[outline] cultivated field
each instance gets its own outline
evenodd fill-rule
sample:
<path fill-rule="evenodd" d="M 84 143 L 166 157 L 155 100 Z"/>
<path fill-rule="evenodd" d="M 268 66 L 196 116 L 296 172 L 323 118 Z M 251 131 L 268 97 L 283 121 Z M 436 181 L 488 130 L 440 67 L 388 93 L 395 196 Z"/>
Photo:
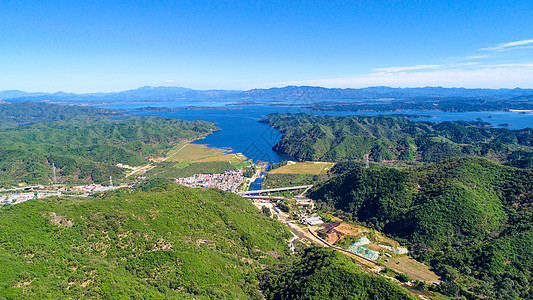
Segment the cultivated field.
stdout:
<path fill-rule="evenodd" d="M 398 256 L 390 258 L 388 262 L 383 262 L 383 266 L 384 265 L 394 270 L 408 275 L 414 279 L 417 279 L 431 283 L 436 281 L 440 281 L 439 277 L 433 272 L 424 264 L 419 262 L 408 256 Z"/>
<path fill-rule="evenodd" d="M 222 149 L 208 147 L 205 145 L 185 143 L 185 144 L 181 143 L 168 153 L 166 160 L 171 161 L 183 162 L 187 161 L 191 162 L 213 157 L 226 155 L 227 151 Z"/>
<path fill-rule="evenodd" d="M 330 169 L 334 166 L 334 163 L 326 162 L 289 162 L 287 165 L 273 170 L 268 173 L 275 174 L 304 174 L 317 175 L 324 174 Z"/>
<path fill-rule="evenodd" d="M 239 153 L 237 154 L 228 154 L 229 150 L 210 147 L 199 144 L 192 144 L 188 142 L 182 142 L 169 152 L 167 156 L 164 160 L 169 161 L 178 162 L 177 167 L 180 168 L 184 168 L 192 163 L 205 162 L 213 162 L 226 161 L 232 164 L 235 168 L 240 169 L 253 163 L 249 160 L 247 160 L 245 156 Z"/>

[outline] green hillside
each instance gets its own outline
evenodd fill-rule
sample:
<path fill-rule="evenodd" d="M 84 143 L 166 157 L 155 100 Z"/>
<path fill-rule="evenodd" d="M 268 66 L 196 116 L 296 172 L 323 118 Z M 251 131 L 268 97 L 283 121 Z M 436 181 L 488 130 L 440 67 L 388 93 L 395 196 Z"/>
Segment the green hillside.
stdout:
<path fill-rule="evenodd" d="M 379 299 L 383 300 L 416 299 L 413 295 L 403 288 L 383 278 L 363 273 L 356 264 L 347 257 L 332 249 L 314 247 L 305 249 L 301 257 L 292 263 L 278 265 L 261 273 L 261 284 L 267 298 L 283 300 L 296 299 L 329 299 L 333 300 L 340 299 Z"/>
<path fill-rule="evenodd" d="M 34 123 L 67 120 L 80 116 L 102 117 L 103 116 L 113 117 L 124 116 L 127 112 L 123 110 L 102 109 L 104 108 L 84 106 L 61 105 L 44 103 L 28 102 L 22 103 L 4 103 L 0 104 L 0 129 L 13 128 L 21 125 Z"/>
<path fill-rule="evenodd" d="M 234 194 L 211 189 L 207 190 L 185 188 L 166 181 L 151 181 L 136 190 L 118 191 L 93 198 L 82 199 L 70 198 L 34 200 L 13 206 L 0 208 L 0 256 L 1 260 L 0 285 L 0 299 L 115 298 L 162 299 L 262 299 L 256 274 L 264 265 L 271 265 L 288 254 L 287 241 L 291 236 L 282 224 L 264 216 L 248 201 Z"/>
<path fill-rule="evenodd" d="M 119 163 L 132 166 L 148 164 L 148 158 L 159 156 L 170 149 L 180 140 L 200 138 L 218 129 L 212 123 L 203 121 L 187 121 L 158 117 L 131 117 L 124 119 L 114 120 L 101 116 L 76 116 L 67 120 L 32 124 L 9 129 L 0 130 L 0 186 L 12 186 L 20 183 L 33 184 L 47 184 L 51 182 L 52 174 L 52 164 L 56 165 L 58 181 L 62 183 L 83 182 L 97 183 L 108 182 L 110 175 L 118 179 L 122 177 L 124 170 L 115 166 Z"/>
<path fill-rule="evenodd" d="M 341 175 L 335 177 L 311 191 L 311 197 L 318 200 L 322 209 L 335 211 L 341 216 L 380 230 L 409 244 L 415 256 L 431 265 L 446 283 L 442 285 L 443 292 L 455 296 L 461 293 L 469 298 L 530 299 L 533 293 L 530 288 L 533 268 L 533 171 L 503 166 L 485 159 L 475 158 L 464 158 L 405 170 L 383 167 L 366 168 L 357 166 Z"/>
<path fill-rule="evenodd" d="M 457 121 L 437 123 L 413 121 L 401 116 L 359 116 L 337 117 L 321 115 L 295 114 L 271 114 L 263 121 L 283 133 L 282 138 L 273 149 L 302 161 L 326 161 L 363 160 L 368 153 L 371 161 L 436 162 L 456 157 L 479 156 L 487 157 L 499 162 L 510 162 L 510 164 L 523 167 L 531 165 L 533 149 L 533 132 L 529 129 L 515 130 L 488 128 L 489 123 Z"/>

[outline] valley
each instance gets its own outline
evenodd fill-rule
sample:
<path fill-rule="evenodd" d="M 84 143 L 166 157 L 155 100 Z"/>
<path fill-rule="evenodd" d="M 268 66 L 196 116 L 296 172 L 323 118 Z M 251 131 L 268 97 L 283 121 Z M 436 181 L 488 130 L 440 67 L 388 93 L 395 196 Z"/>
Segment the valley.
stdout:
<path fill-rule="evenodd" d="M 251 159 L 233 149 L 214 148 L 206 142 L 208 137 L 221 132 L 214 122 L 184 121 L 158 116 L 137 116 L 115 119 L 95 117 L 89 123 L 81 113 L 65 120 L 17 126 L 0 132 L 6 165 L 14 156 L 20 161 L 17 168 L 4 169 L 0 196 L 5 205 L 0 210 L 4 232 L 1 250 L 13 260 L 5 274 L 0 295 L 25 296 L 91 295 L 95 297 L 116 297 L 134 294 L 132 288 L 163 298 L 198 298 L 249 299 L 280 293 L 301 293 L 314 286 L 311 282 L 289 288 L 281 283 L 291 276 L 302 278 L 324 275 L 298 273 L 299 264 L 316 264 L 308 259 L 317 255 L 332 259 L 323 267 L 336 269 L 323 280 L 331 280 L 342 273 L 337 264 L 353 266 L 344 280 L 358 279 L 346 287 L 346 293 L 360 293 L 366 289 L 355 282 L 370 280 L 383 287 L 372 292 L 380 295 L 385 290 L 392 291 L 391 299 L 421 297 L 426 299 L 503 297 L 527 298 L 529 261 L 519 254 L 530 241 L 529 205 L 533 186 L 531 170 L 512 167 L 527 166 L 532 147 L 528 129 L 518 130 L 483 128 L 472 122 L 414 122 L 404 117 L 384 116 L 341 117 L 285 114 L 268 115 L 262 126 L 267 122 L 283 134 L 272 140 L 270 129 L 256 136 L 282 152 L 275 161 Z M 26 228 L 51 220 L 42 243 L 32 243 L 27 230 L 20 231 L 19 210 L 31 218 Z M 43 277 L 44 260 L 32 259 L 44 246 L 48 252 L 61 252 L 67 260 L 44 256 L 53 262 L 55 280 Z M 204 268 L 185 256 L 213 262 Z M 72 251 L 86 247 L 85 261 Z M 514 285 L 513 289 L 499 287 L 502 278 Z M 213 273 L 223 274 L 225 285 L 211 277 Z M 52 294 L 48 287 L 54 284 L 64 286 Z M 161 226 L 162 231 L 140 229 L 141 223 L 148 228 Z M 180 208 L 160 215 L 163 207 Z M 57 269 L 65 262 L 73 272 Z M 142 204 L 146 208 L 132 210 L 132 203 Z M 233 272 L 223 271 L 228 265 L 236 264 Z M 135 237 L 127 246 L 123 244 L 127 236 Z M 239 255 L 244 264 L 231 255 L 238 249 Z M 157 256 L 144 260 L 144 256 L 152 252 Z M 78 242 L 66 244 L 69 236 Z M 238 234 L 240 225 L 248 229 Z M 28 153 L 27 158 L 14 153 Z M 25 263 L 38 267 L 21 267 Z M 13 241 L 24 241 L 18 247 Z"/>

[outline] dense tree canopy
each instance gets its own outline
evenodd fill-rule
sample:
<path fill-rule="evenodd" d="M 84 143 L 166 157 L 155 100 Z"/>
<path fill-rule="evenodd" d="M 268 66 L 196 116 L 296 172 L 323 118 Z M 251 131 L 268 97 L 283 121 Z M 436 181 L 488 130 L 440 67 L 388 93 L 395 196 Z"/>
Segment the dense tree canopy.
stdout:
<path fill-rule="evenodd" d="M 93 115 L 79 115 L 87 110 L 78 108 L 39 104 L 39 108 L 44 113 L 43 118 L 54 122 L 43 122 L 0 130 L 0 185 L 6 186 L 22 183 L 31 184 L 50 183 L 52 178 L 52 165 L 56 165 L 58 181 L 65 183 L 74 182 L 94 182 L 99 183 L 108 182 L 110 176 L 120 178 L 124 171 L 115 165 L 120 164 L 136 166 L 148 164 L 148 159 L 162 154 L 181 140 L 197 138 L 208 134 L 217 129 L 212 123 L 201 121 L 187 121 L 157 117 L 132 117 L 124 119 L 113 120 L 99 114 L 100 110 L 96 109 Z M 6 105 L 11 108 L 31 110 L 36 109 L 32 103 Z M 17 113 L 12 111 L 5 110 L 4 113 Z M 65 111 L 66 117 L 60 114 Z M 69 115 L 68 109 L 73 110 Z"/>
<path fill-rule="evenodd" d="M 127 113 L 123 110 L 119 110 L 105 109 L 96 107 L 84 106 L 72 106 L 31 102 L 25 102 L 21 103 L 6 103 L 0 104 L 0 129 L 13 128 L 20 125 L 37 123 L 42 122 L 47 122 L 67 120 L 83 115 L 84 116 L 96 117 L 107 116 L 114 117 L 123 116 Z"/>
<path fill-rule="evenodd" d="M 363 273 L 356 264 L 347 257 L 331 249 L 312 247 L 304 250 L 300 258 L 290 264 L 282 264 L 266 270 L 260 274 L 262 288 L 264 289 L 267 299 L 278 300 L 301 299 L 340 299 L 395 299 L 416 299 L 408 291 L 385 279 L 372 275 Z"/>
<path fill-rule="evenodd" d="M 515 130 L 488 128 L 489 123 L 460 121 L 436 123 L 412 121 L 404 117 L 383 115 L 377 116 L 359 116 L 337 117 L 321 115 L 295 114 L 270 114 L 264 121 L 284 134 L 282 138 L 274 147 L 275 150 L 300 160 L 322 161 L 362 160 L 369 154 L 369 160 L 378 162 L 396 160 L 407 161 L 436 162 L 456 157 L 473 156 L 485 156 L 500 162 L 510 161 L 513 165 L 527 166 L 531 164 L 531 153 L 533 153 L 533 133 L 531 129 Z M 513 155 L 517 145 L 521 148 L 519 154 Z"/>
<path fill-rule="evenodd" d="M 403 170 L 385 167 L 367 167 L 355 166 L 312 190 L 311 197 L 317 200 L 323 209 L 336 211 L 339 215 L 378 229 L 411 245 L 414 255 L 432 265 L 448 284 L 455 284 L 463 288 L 462 293 L 468 296 L 472 293 L 480 297 L 507 299 L 528 299 L 533 294 L 530 285 L 532 280 L 533 260 L 533 214 L 530 207 L 533 203 L 533 172 L 526 170 L 503 166 L 485 159 L 463 158 L 435 164 Z M 502 282 L 507 282 L 506 287 L 501 286 Z"/>
<path fill-rule="evenodd" d="M 17 205 L 0 208 L 0 254 L 2 265 L 0 276 L 0 298 L 14 299 L 59 298 L 96 298 L 209 299 L 261 299 L 256 273 L 263 265 L 272 265 L 290 252 L 286 242 L 290 236 L 285 226 L 265 216 L 247 200 L 234 194 L 213 189 L 205 190 L 185 188 L 161 179 L 148 182 L 137 190 L 117 191 L 88 199 L 56 198 L 28 201 Z"/>

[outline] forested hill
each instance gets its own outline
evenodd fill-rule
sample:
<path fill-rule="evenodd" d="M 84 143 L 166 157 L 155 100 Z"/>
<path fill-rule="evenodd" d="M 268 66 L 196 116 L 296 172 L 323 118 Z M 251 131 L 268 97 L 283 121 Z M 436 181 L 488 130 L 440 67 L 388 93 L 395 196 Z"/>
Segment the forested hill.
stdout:
<path fill-rule="evenodd" d="M 50 121 L 60 119 L 59 121 L 43 122 L 6 129 L 0 129 L 0 186 L 10 186 L 22 183 L 29 184 L 49 184 L 52 179 L 52 164 L 57 168 L 57 178 L 60 183 L 77 183 L 81 182 L 98 183 L 108 182 L 110 175 L 119 180 L 125 171 L 117 167 L 118 163 L 134 166 L 148 164 L 148 159 L 162 154 L 183 139 L 193 139 L 202 137 L 218 129 L 213 123 L 202 121 L 185 121 L 176 119 L 157 117 L 133 117 L 117 120 L 110 119 L 106 116 L 94 115 L 75 115 L 82 112 L 73 107 L 69 108 L 75 113 L 62 115 L 63 108 L 52 105 L 44 105 L 42 118 Z M 34 104 L 23 104 L 31 110 Z M 14 104 L 9 104 L 8 107 L 19 107 Z"/>
<path fill-rule="evenodd" d="M 113 110 L 94 107 L 80 106 L 72 106 L 50 104 L 44 103 L 25 102 L 23 103 L 9 103 L 0 104 L 0 129 L 11 128 L 17 127 L 18 125 L 65 120 L 68 120 L 81 115 L 93 117 L 102 116 L 124 116 L 127 111 L 119 110 Z"/>
<path fill-rule="evenodd" d="M 265 216 L 247 200 L 234 194 L 213 189 L 205 190 L 185 188 L 171 182 L 153 181 L 136 190 L 118 191 L 92 198 L 49 198 L 45 200 L 34 200 L 19 204 L 0 208 L 0 254 L 1 260 L 0 285 L 0 299 L 78 299 L 83 298 L 106 299 L 262 299 L 256 272 L 263 266 L 272 265 L 289 253 L 287 241 L 291 236 L 284 225 Z"/>
<path fill-rule="evenodd" d="M 378 229 L 410 244 L 415 256 L 431 265 L 443 279 L 442 291 L 453 296 L 462 294 L 470 298 L 513 299 L 533 299 L 533 293 L 531 289 L 533 264 L 533 171 L 503 166 L 486 159 L 476 158 L 463 158 L 405 170 L 383 167 L 357 167 L 328 181 L 312 190 L 311 195 L 322 208 L 336 211 L 339 215 Z"/>
<path fill-rule="evenodd" d="M 291 264 L 280 264 L 260 273 L 261 284 L 268 299 L 290 300 L 295 299 L 327 299 L 332 300 L 355 299 L 376 299 L 385 300 L 418 299 L 403 288 L 392 283 L 387 279 L 373 275 L 363 273 L 351 259 L 337 251 L 327 248 L 311 247 L 304 250 L 301 257 Z"/>
<path fill-rule="evenodd" d="M 308 107 L 314 110 L 323 111 L 379 111 L 383 112 L 398 111 L 429 110 L 433 110 L 453 112 L 470 112 L 493 111 L 526 110 L 533 110 L 533 95 L 528 96 L 522 96 L 505 98 L 485 96 L 481 97 L 450 96 L 446 97 L 436 96 L 426 96 L 416 97 L 406 100 L 400 100 L 378 101 L 373 102 L 369 101 L 363 102 L 347 101 L 329 102 L 323 101 L 312 103 Z"/>
<path fill-rule="evenodd" d="M 232 193 L 213 189 L 190 189 L 165 180 L 152 180 L 135 189 L 111 192 L 92 198 L 51 198 L 29 201 L 13 206 L 0 207 L 0 255 L 2 262 L 0 277 L 0 299 L 64 299 L 68 298 L 123 299 L 393 299 L 415 299 L 407 290 L 392 282 L 372 274 L 364 274 L 350 258 L 328 249 L 311 248 L 302 253 L 301 257 L 289 255 L 288 241 L 292 236 L 283 224 L 262 214 L 250 201 Z"/>
<path fill-rule="evenodd" d="M 321 161 L 362 160 L 367 153 L 373 161 L 389 160 L 435 162 L 455 157 L 472 156 L 485 156 L 500 162 L 510 161 L 511 165 L 524 168 L 533 166 L 533 129 L 512 130 L 497 128 L 488 128 L 489 123 L 460 121 L 436 123 L 413 121 L 401 116 L 357 116 L 337 117 L 321 115 L 297 114 L 269 114 L 264 122 L 283 133 L 282 139 L 274 146 L 275 150 L 300 160 Z"/>

